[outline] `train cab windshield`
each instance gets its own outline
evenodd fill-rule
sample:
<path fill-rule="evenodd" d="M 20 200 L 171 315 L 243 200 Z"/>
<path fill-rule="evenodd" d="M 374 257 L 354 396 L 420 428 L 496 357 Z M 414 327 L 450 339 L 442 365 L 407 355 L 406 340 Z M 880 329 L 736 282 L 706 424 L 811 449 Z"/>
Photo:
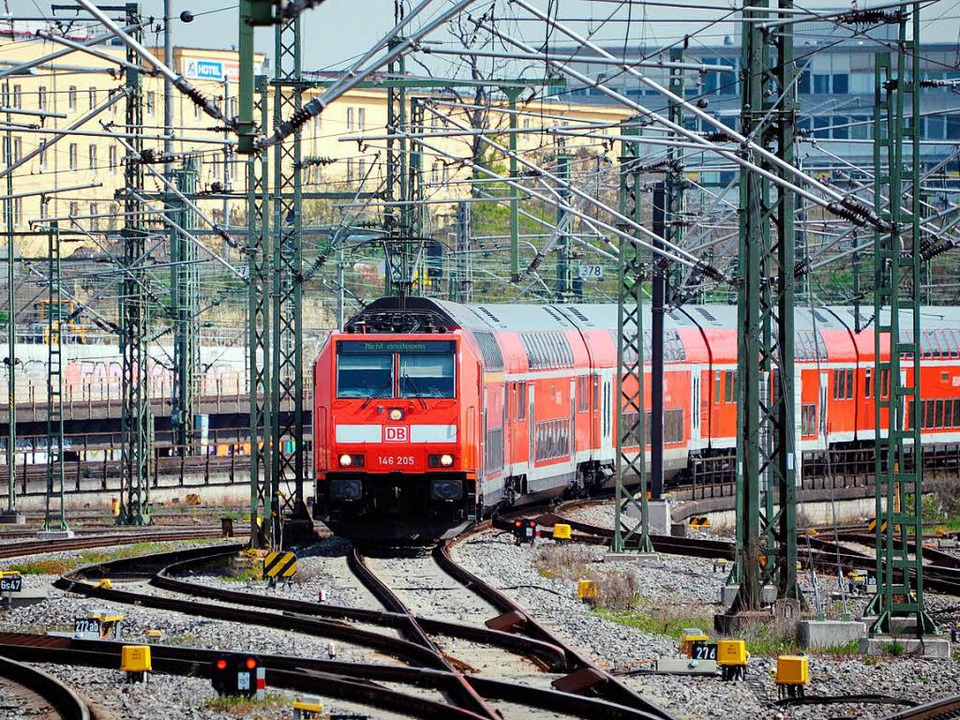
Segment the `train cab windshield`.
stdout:
<path fill-rule="evenodd" d="M 451 341 L 390 341 L 344 340 L 337 343 L 337 397 L 359 399 L 392 398 L 455 398 L 455 343 Z"/>

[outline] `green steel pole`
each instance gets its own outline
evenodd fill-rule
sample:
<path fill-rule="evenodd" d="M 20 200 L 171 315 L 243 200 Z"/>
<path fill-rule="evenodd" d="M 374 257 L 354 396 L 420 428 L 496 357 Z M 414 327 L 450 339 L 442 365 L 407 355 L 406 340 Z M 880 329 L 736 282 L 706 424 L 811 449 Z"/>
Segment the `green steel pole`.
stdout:
<path fill-rule="evenodd" d="M 7 505 L 4 514 L 8 519 L 17 520 L 16 481 L 16 446 L 17 442 L 16 379 L 16 325 L 15 260 L 16 259 L 14 221 L 13 172 L 6 172 L 6 189 L 7 197 L 4 203 L 4 210 L 7 234 L 7 274 L 8 292 L 7 296 L 8 372 L 8 422 L 7 455 L 8 480 Z M 13 164 L 13 136 L 11 128 L 13 124 L 12 114 L 8 112 L 6 116 L 8 127 L 5 136 L 5 163 Z M 6 97 L 10 97 L 10 86 L 8 78 L 4 83 Z"/>

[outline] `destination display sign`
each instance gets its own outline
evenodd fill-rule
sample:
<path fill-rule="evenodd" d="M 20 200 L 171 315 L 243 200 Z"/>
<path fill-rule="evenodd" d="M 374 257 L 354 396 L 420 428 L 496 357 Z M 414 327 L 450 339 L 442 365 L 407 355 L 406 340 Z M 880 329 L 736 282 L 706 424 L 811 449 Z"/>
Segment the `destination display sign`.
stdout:
<path fill-rule="evenodd" d="M 450 354 L 454 352 L 455 346 L 455 341 L 383 341 L 347 340 L 338 343 L 338 352 L 342 354 L 373 354 L 400 353 L 435 354 Z"/>

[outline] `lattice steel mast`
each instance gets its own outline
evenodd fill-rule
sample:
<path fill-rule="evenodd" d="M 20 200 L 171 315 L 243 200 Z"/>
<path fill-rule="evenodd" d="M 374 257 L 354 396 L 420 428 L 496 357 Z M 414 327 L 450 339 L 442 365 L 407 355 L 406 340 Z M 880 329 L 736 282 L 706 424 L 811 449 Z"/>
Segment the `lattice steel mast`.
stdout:
<path fill-rule="evenodd" d="M 639 551 L 648 552 L 653 549 L 649 533 L 649 513 L 647 493 L 644 382 L 644 343 L 642 313 L 642 287 L 648 273 L 639 244 L 622 239 L 619 245 L 618 338 L 618 358 L 615 402 L 618 420 L 616 428 L 615 523 L 613 552 L 622 552 L 633 539 Z M 620 179 L 620 213 L 639 224 L 642 220 L 639 143 L 631 141 L 639 135 L 639 126 L 635 120 L 623 128 L 622 134 L 632 140 L 621 140 Z M 630 527 L 624 528 L 624 510 L 629 506 L 639 510 L 640 519 Z M 636 475 L 639 490 L 635 495 L 628 487 L 628 475 Z"/>
<path fill-rule="evenodd" d="M 171 421 L 175 451 L 181 455 L 194 455 L 197 451 L 195 422 L 200 359 L 200 349 L 197 335 L 200 287 L 196 245 L 178 227 L 171 227 L 170 235 L 171 249 L 171 304 L 174 329 L 173 368 L 173 389 Z M 168 193 L 165 202 L 175 224 L 190 233 L 196 226 L 196 213 L 174 193 Z M 172 178 L 178 190 L 187 197 L 195 197 L 197 185 L 196 161 L 188 158 L 181 169 L 173 171 Z"/>
<path fill-rule="evenodd" d="M 740 584 L 733 611 L 760 609 L 762 588 L 767 581 L 777 580 L 780 597 L 799 598 L 796 576 L 796 471 L 794 373 L 794 262 L 793 193 L 745 167 L 740 174 L 740 218 L 738 324 L 737 513 L 737 555 L 732 579 Z M 791 25 L 763 27 L 758 23 L 770 17 L 767 0 L 753 0 L 744 8 L 742 70 L 742 133 L 784 161 L 792 164 L 796 113 Z M 759 156 L 750 160 L 783 178 L 784 169 Z M 791 0 L 780 0 L 779 7 L 784 18 L 792 8 Z M 763 513 L 760 499 L 766 492 Z"/>
<path fill-rule="evenodd" d="M 304 385 L 302 331 L 302 288 L 303 284 L 301 142 L 302 130 L 297 126 L 292 142 L 280 143 L 274 146 L 273 225 L 273 313 L 271 393 L 272 513 L 274 520 L 274 544 L 278 543 L 281 522 L 297 522 L 297 534 L 313 532 L 304 498 L 305 464 L 304 431 Z M 275 33 L 275 77 L 273 83 L 273 118 L 275 128 L 303 107 L 303 86 L 301 61 L 301 24 L 299 16 L 277 23 Z M 293 484 L 293 494 L 281 493 L 281 482 Z"/>
<path fill-rule="evenodd" d="M 120 510 L 118 522 L 122 524 L 147 525 L 151 523 L 149 492 L 153 447 L 153 417 L 150 403 L 147 336 L 149 316 L 145 286 L 147 275 L 144 269 L 146 237 L 142 203 L 136 196 L 142 196 L 144 173 L 141 159 L 143 148 L 142 132 L 143 122 L 141 76 L 134 66 L 139 65 L 139 55 L 127 44 L 126 59 L 129 64 L 126 71 L 127 96 L 125 114 L 125 131 L 135 154 L 127 157 L 125 165 L 124 210 L 125 226 L 122 231 L 123 253 L 123 278 L 121 283 L 120 304 L 122 368 L 122 434 Z M 125 26 L 136 26 L 131 35 L 138 42 L 142 41 L 143 32 L 139 24 L 138 6 L 129 2 L 125 7 Z"/>
<path fill-rule="evenodd" d="M 46 330 L 48 351 L 47 380 L 47 461 L 45 510 L 43 532 L 61 532 L 68 531 L 65 513 L 63 451 L 64 446 L 63 391 L 62 333 L 69 329 L 69 313 L 65 313 L 62 306 L 61 285 L 60 241 L 58 223 L 53 221 L 48 232 L 48 281 Z"/>
<path fill-rule="evenodd" d="M 384 227 L 387 234 L 384 247 L 386 256 L 385 294 L 390 295 L 404 295 L 411 287 L 411 257 L 413 253 L 410 223 L 410 206 L 404 203 L 399 210 L 392 203 L 408 200 L 408 150 L 409 142 L 406 137 L 394 137 L 407 127 L 407 93 L 404 83 L 389 83 L 387 89 L 387 131 L 390 137 L 387 141 L 386 154 L 386 181 Z M 402 54 L 388 64 L 387 73 L 390 80 L 400 80 L 405 72 L 405 62 Z M 395 16 L 395 25 L 400 25 L 404 18 L 403 0 L 394 0 Z M 393 49 L 403 43 L 403 37 L 397 36 L 390 41 L 389 48 Z"/>
<path fill-rule="evenodd" d="M 938 632 L 925 610 L 923 586 L 922 528 L 921 360 L 923 348 L 920 309 L 921 275 L 925 245 L 921 232 L 922 206 L 921 200 L 919 7 L 912 8 L 912 34 L 908 39 L 906 17 L 899 17 L 899 53 L 880 53 L 876 58 L 874 146 L 875 205 L 891 231 L 875 233 L 875 292 L 874 297 L 875 357 L 873 390 L 876 428 L 887 425 L 888 437 L 875 434 L 876 506 L 876 554 L 877 592 L 866 612 L 877 615 L 870 634 L 910 631 L 895 625 L 896 618 L 913 618 L 917 637 Z M 882 348 L 889 347 L 889 360 L 881 361 Z M 910 542 L 916 543 L 916 551 L 909 550 Z M 909 100 L 910 114 L 904 110 Z"/>

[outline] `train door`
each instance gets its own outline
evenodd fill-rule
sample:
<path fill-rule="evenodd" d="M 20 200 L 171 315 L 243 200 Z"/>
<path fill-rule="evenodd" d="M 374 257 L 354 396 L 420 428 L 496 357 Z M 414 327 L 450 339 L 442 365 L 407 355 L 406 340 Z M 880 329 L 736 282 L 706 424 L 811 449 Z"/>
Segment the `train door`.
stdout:
<path fill-rule="evenodd" d="M 500 450 L 502 458 L 499 464 L 502 469 L 502 473 L 505 477 L 508 473 L 507 467 L 511 456 L 510 449 L 512 446 L 512 439 L 507 431 L 509 424 L 509 396 L 506 383 L 499 384 L 501 409 L 500 418 L 501 419 L 500 428 L 501 435 Z"/>
<path fill-rule="evenodd" d="M 612 415 L 613 411 L 612 406 L 612 377 L 606 374 L 602 379 L 601 425 L 601 450 L 606 451 L 610 450 L 612 445 Z"/>
<path fill-rule="evenodd" d="M 698 370 L 695 368 L 690 372 L 691 384 L 691 399 L 690 404 L 691 412 L 690 443 L 691 447 L 696 448 L 700 447 L 701 425 L 701 378 Z"/>
<path fill-rule="evenodd" d="M 570 381 L 570 453 L 571 459 L 575 464 L 577 460 L 577 448 L 576 437 L 577 415 L 578 404 L 577 393 L 577 378 Z"/>
<path fill-rule="evenodd" d="M 478 465 L 480 469 L 480 476 L 482 477 L 486 468 L 486 454 L 488 439 L 488 405 L 487 390 L 485 386 L 482 393 L 481 418 L 481 426 L 480 455 Z"/>
<path fill-rule="evenodd" d="M 818 424 L 820 447 L 824 450 L 828 445 L 828 439 L 827 435 L 829 426 L 828 421 L 828 401 L 829 373 L 825 371 L 819 373 L 819 409 L 820 415 Z"/>
<path fill-rule="evenodd" d="M 527 386 L 528 402 L 528 411 L 527 415 L 528 419 L 529 453 L 528 458 L 528 472 L 532 472 L 535 465 L 535 389 L 533 382 L 528 382 Z M 528 477 L 528 481 L 532 478 Z"/>

